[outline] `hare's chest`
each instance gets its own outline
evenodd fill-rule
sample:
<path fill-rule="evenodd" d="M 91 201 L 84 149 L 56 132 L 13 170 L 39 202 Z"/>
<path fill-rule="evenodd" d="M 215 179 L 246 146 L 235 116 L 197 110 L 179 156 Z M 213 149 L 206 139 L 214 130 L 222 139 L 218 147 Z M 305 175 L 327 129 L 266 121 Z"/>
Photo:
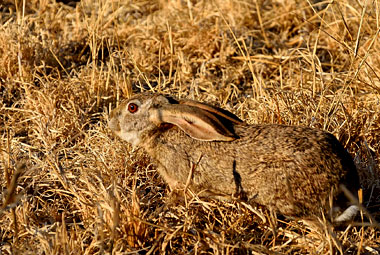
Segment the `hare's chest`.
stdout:
<path fill-rule="evenodd" d="M 231 168 L 228 174 L 220 172 L 218 166 L 219 161 L 214 158 L 214 153 L 209 153 L 196 146 L 187 148 L 181 146 L 165 145 L 167 146 L 155 150 L 154 153 L 149 153 L 156 161 L 159 167 L 159 172 L 164 179 L 171 187 L 175 186 L 188 184 L 197 189 L 212 189 L 211 184 L 215 186 L 214 182 L 223 183 L 233 181 L 232 163 L 224 167 Z"/>
<path fill-rule="evenodd" d="M 166 182 L 171 186 L 171 184 L 186 183 L 187 177 L 191 168 L 192 164 L 192 160 L 190 155 L 184 149 L 179 146 L 175 146 L 166 144 L 161 142 L 158 147 L 153 150 L 148 150 L 148 154 L 155 160 L 159 168 L 158 167 L 159 172 Z"/>

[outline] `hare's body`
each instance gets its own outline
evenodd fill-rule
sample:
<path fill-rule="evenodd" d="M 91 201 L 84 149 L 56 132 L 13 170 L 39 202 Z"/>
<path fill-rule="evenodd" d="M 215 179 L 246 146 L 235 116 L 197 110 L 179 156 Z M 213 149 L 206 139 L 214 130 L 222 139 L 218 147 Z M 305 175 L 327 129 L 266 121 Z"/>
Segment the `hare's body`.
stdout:
<path fill-rule="evenodd" d="M 157 161 L 160 173 L 172 189 L 183 188 L 190 178 L 189 188 L 201 196 L 218 198 L 236 196 L 242 197 L 286 215 L 299 216 L 317 214 L 327 208 L 330 193 L 336 199 L 339 205 L 346 205 L 344 199 L 339 198 L 339 185 L 343 184 L 354 193 L 358 188 L 358 178 L 355 166 L 351 158 L 334 136 L 326 132 L 305 127 L 278 125 L 248 125 L 223 111 L 216 115 L 215 120 L 209 113 L 220 109 L 190 101 L 177 101 L 159 96 L 141 95 L 127 101 L 111 114 L 110 126 L 113 131 L 126 140 L 145 149 L 151 157 Z M 141 115 L 135 115 L 126 111 L 129 102 L 138 102 Z M 198 105 L 209 112 L 204 115 L 194 117 L 192 108 Z M 180 113 L 178 109 L 168 110 L 171 105 L 181 105 L 186 109 Z M 188 125 L 196 125 L 202 132 L 188 130 Z M 156 97 L 162 97 L 161 101 L 153 102 Z M 222 123 L 229 122 L 223 127 L 218 127 Z M 209 130 L 210 126 L 215 126 L 215 130 Z M 136 123 L 137 119 L 145 124 Z"/>
<path fill-rule="evenodd" d="M 311 212 L 317 212 L 327 205 L 330 192 L 339 190 L 339 184 L 344 183 L 352 190 L 358 178 L 350 178 L 354 183 L 350 183 L 345 179 L 348 173 L 355 174 L 355 169 L 350 168 L 353 164 L 352 160 L 333 136 L 325 132 L 308 128 L 277 125 L 252 125 L 248 126 L 236 126 L 236 133 L 242 138 L 229 142 L 205 142 L 193 139 L 175 126 L 163 131 L 153 134 L 154 138 L 142 146 L 159 164 L 160 173 L 173 189 L 183 187 L 192 173 L 191 183 L 189 187 L 201 196 L 216 197 L 245 196 L 250 200 L 276 210 L 285 215 L 307 215 Z"/>

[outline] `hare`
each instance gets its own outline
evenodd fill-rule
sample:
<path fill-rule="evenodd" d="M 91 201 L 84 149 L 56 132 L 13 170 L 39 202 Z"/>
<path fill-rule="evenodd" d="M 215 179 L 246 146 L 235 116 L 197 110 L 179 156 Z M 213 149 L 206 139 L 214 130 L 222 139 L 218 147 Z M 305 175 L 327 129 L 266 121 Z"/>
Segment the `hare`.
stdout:
<path fill-rule="evenodd" d="M 177 100 L 169 96 L 146 94 L 139 94 L 123 102 L 110 113 L 109 127 L 117 136 L 135 146 L 142 147 L 158 163 L 158 171 L 172 190 L 188 187 L 202 197 L 212 197 L 220 199 L 239 197 L 253 203 L 262 205 L 283 215 L 298 217 L 317 215 L 328 208 L 331 195 L 335 199 L 334 205 L 347 207 L 349 204 L 339 187 L 343 185 L 355 195 L 359 187 L 358 175 L 354 162 L 348 153 L 333 135 L 327 132 L 306 127 L 269 124 L 248 125 L 233 114 L 217 107 L 191 100 Z M 354 216 L 358 210 L 358 206 L 351 206 L 344 214 L 338 217 L 336 221 L 344 221 Z"/>

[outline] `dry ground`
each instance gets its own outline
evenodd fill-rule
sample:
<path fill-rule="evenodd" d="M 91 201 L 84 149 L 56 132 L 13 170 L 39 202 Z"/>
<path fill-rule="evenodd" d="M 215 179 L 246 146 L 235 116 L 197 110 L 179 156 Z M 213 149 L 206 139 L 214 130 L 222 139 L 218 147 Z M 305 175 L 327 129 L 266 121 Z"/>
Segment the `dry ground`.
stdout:
<path fill-rule="evenodd" d="M 167 206 L 168 188 L 157 173 L 155 167 L 142 150 L 135 150 L 112 135 L 106 124 L 109 111 L 122 99 L 140 91 L 149 90 L 213 103 L 230 110 L 249 123 L 279 123 L 308 126 L 328 130 L 338 137 L 355 159 L 359 169 L 364 193 L 363 203 L 378 222 L 380 218 L 380 116 L 380 2 L 376 0 L 305 1 L 299 0 L 216 0 L 212 1 L 174 0 L 137 1 L 119 0 L 83 0 L 69 4 L 52 0 L 2 0 L 0 7 L 0 254 L 157 254 L 165 252 L 172 254 L 380 254 L 380 230 L 364 216 L 365 226 L 351 226 L 335 229 L 321 218 L 319 224 L 285 219 L 271 215 L 262 207 L 257 214 L 242 204 L 192 199 L 186 204 Z"/>

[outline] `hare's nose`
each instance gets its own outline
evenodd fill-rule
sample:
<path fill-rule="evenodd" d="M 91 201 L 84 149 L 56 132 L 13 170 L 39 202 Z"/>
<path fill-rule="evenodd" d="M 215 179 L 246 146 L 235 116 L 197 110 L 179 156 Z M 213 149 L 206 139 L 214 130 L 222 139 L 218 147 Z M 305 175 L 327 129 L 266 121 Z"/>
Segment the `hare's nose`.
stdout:
<path fill-rule="evenodd" d="M 108 125 L 110 129 L 114 132 L 119 132 L 120 130 L 120 124 L 117 118 L 111 117 L 109 121 L 108 120 Z"/>

